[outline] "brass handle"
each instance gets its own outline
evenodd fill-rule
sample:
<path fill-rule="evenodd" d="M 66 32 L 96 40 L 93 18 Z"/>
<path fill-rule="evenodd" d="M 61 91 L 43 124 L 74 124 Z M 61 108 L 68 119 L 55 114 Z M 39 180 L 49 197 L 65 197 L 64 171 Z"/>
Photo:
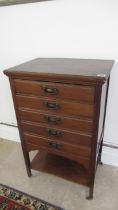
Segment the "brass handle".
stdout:
<path fill-rule="evenodd" d="M 56 124 L 60 124 L 61 122 L 61 118 L 59 117 L 46 116 L 45 118 L 47 121 L 47 122 Z"/>
<path fill-rule="evenodd" d="M 48 144 L 50 148 L 59 149 L 61 148 L 61 145 L 53 142 L 49 142 Z"/>
<path fill-rule="evenodd" d="M 47 129 L 48 134 L 49 136 L 60 137 L 64 134 L 63 133 L 62 131 L 58 131 L 54 129 Z"/>
<path fill-rule="evenodd" d="M 44 101 L 44 105 L 48 108 L 51 109 L 56 110 L 60 108 L 60 105 L 54 102 L 52 102 Z"/>
<path fill-rule="evenodd" d="M 53 87 L 42 87 L 44 93 L 47 94 L 56 95 L 60 92 L 59 91 L 57 88 Z"/>

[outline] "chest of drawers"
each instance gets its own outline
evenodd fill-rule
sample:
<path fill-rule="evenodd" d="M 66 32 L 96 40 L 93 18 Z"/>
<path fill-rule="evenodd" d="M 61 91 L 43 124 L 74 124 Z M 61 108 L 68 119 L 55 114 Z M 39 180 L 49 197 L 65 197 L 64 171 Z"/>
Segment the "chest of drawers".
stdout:
<path fill-rule="evenodd" d="M 75 59 L 55 59 L 39 58 L 4 71 L 4 72 L 9 78 L 16 114 L 23 152 L 28 176 L 31 176 L 31 169 L 35 169 L 41 171 L 54 174 L 79 183 L 89 187 L 89 196 L 86 198 L 91 199 L 93 196 L 93 191 L 95 174 L 96 168 L 101 159 L 102 148 L 104 131 L 104 127 L 106 108 L 108 88 L 110 73 L 113 64 L 113 60 L 97 60 Z M 32 162 L 30 161 L 29 152 L 33 150 L 38 150 L 38 153 Z"/>

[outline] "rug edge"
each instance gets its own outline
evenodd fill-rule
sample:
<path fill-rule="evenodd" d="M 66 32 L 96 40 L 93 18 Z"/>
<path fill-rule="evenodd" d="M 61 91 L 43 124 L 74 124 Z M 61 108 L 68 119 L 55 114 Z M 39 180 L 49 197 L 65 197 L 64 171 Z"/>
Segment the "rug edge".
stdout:
<path fill-rule="evenodd" d="M 14 190 L 20 193 L 22 193 L 27 196 L 32 197 L 34 199 L 36 199 L 41 202 L 51 206 L 54 207 L 58 208 L 60 210 L 66 210 L 60 207 L 50 203 L 46 201 L 31 195 L 27 193 L 23 192 L 20 190 L 18 190 L 13 187 L 3 184 L 0 183 L 0 186 L 7 187 L 12 190 Z"/>

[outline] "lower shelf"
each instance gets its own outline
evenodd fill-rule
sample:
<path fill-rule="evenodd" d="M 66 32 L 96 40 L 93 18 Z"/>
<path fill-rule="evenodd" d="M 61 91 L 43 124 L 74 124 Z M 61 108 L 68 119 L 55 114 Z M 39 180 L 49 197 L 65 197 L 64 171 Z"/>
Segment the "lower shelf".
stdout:
<path fill-rule="evenodd" d="M 71 181 L 88 186 L 89 184 L 88 171 L 77 162 L 69 159 L 52 154 L 47 153 L 43 151 L 39 151 L 34 158 L 31 163 L 31 167 L 32 169 L 44 172 L 55 175 L 59 177 L 61 177 L 70 181 Z"/>

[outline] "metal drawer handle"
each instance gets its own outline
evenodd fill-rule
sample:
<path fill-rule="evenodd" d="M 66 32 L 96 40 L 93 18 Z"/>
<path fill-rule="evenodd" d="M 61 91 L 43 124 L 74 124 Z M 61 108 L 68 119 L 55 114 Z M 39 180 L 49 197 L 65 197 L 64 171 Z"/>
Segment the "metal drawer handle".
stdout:
<path fill-rule="evenodd" d="M 62 145 L 52 142 L 49 142 L 48 144 L 50 148 L 59 149 L 60 149 Z"/>
<path fill-rule="evenodd" d="M 48 134 L 49 136 L 60 137 L 64 134 L 63 133 L 62 131 L 58 131 L 54 129 L 47 129 Z"/>
<path fill-rule="evenodd" d="M 57 88 L 53 87 L 54 88 L 48 87 L 42 87 L 44 93 L 47 94 L 56 95 L 60 92 L 59 91 Z"/>
<path fill-rule="evenodd" d="M 60 124 L 61 122 L 61 118 L 59 117 L 46 116 L 45 119 L 46 117 L 47 122 L 51 123 Z"/>
<path fill-rule="evenodd" d="M 44 101 L 44 104 L 47 108 L 56 110 L 60 108 L 60 105 L 56 103 L 52 102 Z"/>

